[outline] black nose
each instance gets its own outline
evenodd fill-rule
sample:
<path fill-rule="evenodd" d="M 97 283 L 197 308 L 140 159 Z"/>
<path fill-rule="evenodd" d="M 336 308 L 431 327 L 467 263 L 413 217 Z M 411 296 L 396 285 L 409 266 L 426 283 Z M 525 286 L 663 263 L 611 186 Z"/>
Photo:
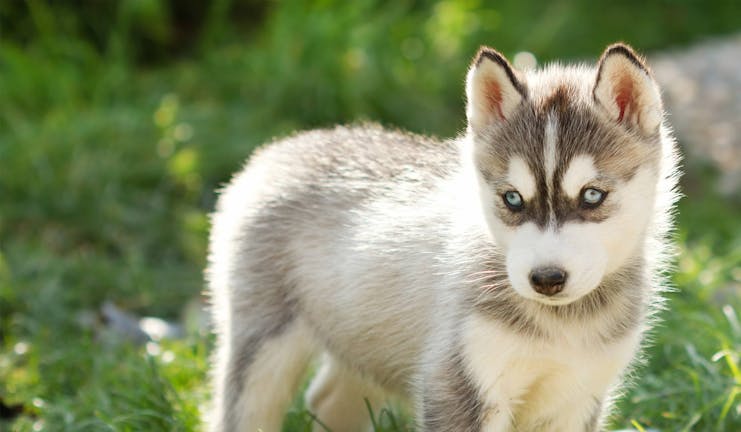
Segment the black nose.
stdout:
<path fill-rule="evenodd" d="M 563 290 L 567 277 L 567 273 L 561 269 L 553 267 L 547 267 L 543 268 L 537 268 L 530 273 L 530 282 L 536 292 L 549 296 L 555 295 Z"/>

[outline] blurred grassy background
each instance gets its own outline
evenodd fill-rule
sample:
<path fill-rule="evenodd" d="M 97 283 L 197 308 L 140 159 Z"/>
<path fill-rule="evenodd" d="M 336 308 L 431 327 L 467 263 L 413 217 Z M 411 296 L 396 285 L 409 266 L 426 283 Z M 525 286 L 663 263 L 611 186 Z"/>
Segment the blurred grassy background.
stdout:
<path fill-rule="evenodd" d="M 682 0 L 605 2 L 585 0 L 538 2 L 324 0 L 314 2 L 131 0 L 118 1 L 30 0 L 0 3 L 0 430 L 198 430 L 199 410 L 208 399 L 206 377 L 209 337 L 195 327 L 182 339 L 140 347 L 104 331 L 97 312 L 106 300 L 132 313 L 181 320 L 185 304 L 201 291 L 208 221 L 218 185 L 228 179 L 254 147 L 270 138 L 295 130 L 367 119 L 424 133 L 452 135 L 464 127 L 462 80 L 470 58 L 481 43 L 495 46 L 511 58 L 520 51 L 532 52 L 540 63 L 557 58 L 594 60 L 607 43 L 622 39 L 649 53 L 740 30 L 739 6 L 731 0 Z M 655 427 L 665 430 L 741 431 L 739 352 L 741 329 L 736 314 L 741 273 L 741 197 L 721 197 L 713 191 L 714 169 L 688 161 L 684 186 L 690 196 L 682 201 L 678 237 L 682 252 L 664 324 L 656 331 L 649 359 L 637 374 L 636 385 L 621 401 L 615 427 Z M 305 430 L 310 419 L 298 404 L 285 430 Z M 383 424 L 378 430 L 402 430 Z"/>

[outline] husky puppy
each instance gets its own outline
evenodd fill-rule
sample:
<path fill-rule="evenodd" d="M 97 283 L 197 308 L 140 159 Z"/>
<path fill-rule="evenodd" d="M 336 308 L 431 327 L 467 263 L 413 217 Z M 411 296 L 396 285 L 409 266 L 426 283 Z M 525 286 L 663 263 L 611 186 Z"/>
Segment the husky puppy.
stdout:
<path fill-rule="evenodd" d="M 389 394 L 406 396 L 414 405 L 419 431 L 598 431 L 614 396 L 639 348 L 659 296 L 677 174 L 677 153 L 663 116 L 659 89 L 643 60 L 628 45 L 609 45 L 595 67 L 550 65 L 540 70 L 517 72 L 500 53 L 484 46 L 475 57 L 466 78 L 467 128 L 464 135 L 448 142 L 368 125 L 304 132 L 263 147 L 222 192 L 213 218 L 208 275 L 218 342 L 214 368 L 214 407 L 209 422 L 213 431 L 277 432 L 312 358 L 321 354 L 323 362 L 307 393 L 307 406 L 333 432 L 364 430 L 369 419 L 365 401 L 378 408 Z"/>

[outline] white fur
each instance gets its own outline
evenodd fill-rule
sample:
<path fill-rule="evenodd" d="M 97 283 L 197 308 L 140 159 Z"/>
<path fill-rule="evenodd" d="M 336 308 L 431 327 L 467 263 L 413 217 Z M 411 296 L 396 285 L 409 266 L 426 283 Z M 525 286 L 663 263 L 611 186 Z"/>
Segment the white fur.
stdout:
<path fill-rule="evenodd" d="M 525 201 L 529 200 L 535 196 L 536 189 L 535 178 L 524 159 L 518 156 L 516 156 L 511 158 L 509 163 L 508 178 L 509 183 L 514 187 L 515 187 Z"/>
<path fill-rule="evenodd" d="M 307 407 L 323 424 L 315 423 L 313 430 L 317 432 L 322 432 L 326 431 L 325 427 L 332 431 L 357 431 L 370 430 L 370 417 L 367 402 L 374 411 L 378 411 L 384 404 L 384 394 L 382 390 L 346 367 L 326 354 L 322 366 L 313 379 L 306 393 Z"/>
<path fill-rule="evenodd" d="M 558 160 L 557 159 L 557 148 L 558 134 L 557 136 L 558 127 L 557 118 L 553 115 L 549 115 L 545 126 L 544 143 L 544 159 L 546 178 L 546 182 L 548 190 L 548 194 L 551 195 L 553 187 L 552 181 Z"/>
<path fill-rule="evenodd" d="M 532 223 L 528 223 L 514 231 L 510 249 L 506 252 L 508 273 L 514 289 L 524 297 L 552 305 L 567 304 L 579 299 L 596 288 L 604 275 L 609 253 L 599 244 L 599 226 L 585 226 L 574 224 L 567 224 L 557 231 L 551 227 L 543 232 Z M 542 267 L 556 267 L 564 269 L 569 276 L 562 292 L 554 296 L 545 296 L 534 291 L 529 281 L 529 274 L 535 269 Z"/>
<path fill-rule="evenodd" d="M 281 336 L 268 342 L 258 351 L 255 362 L 250 366 L 254 372 L 250 374 L 245 384 L 246 391 L 242 394 L 238 405 L 245 407 L 240 413 L 240 419 L 238 423 L 241 430 L 247 432 L 264 432 L 280 430 L 284 415 L 294 396 L 294 391 L 303 377 L 304 372 L 316 345 L 311 335 L 303 324 L 296 323 L 294 327 Z M 284 384 L 276 387 L 277 381 Z M 264 397 L 268 393 L 272 397 Z"/>
<path fill-rule="evenodd" d="M 640 332 L 635 332 L 618 343 L 610 346 L 595 343 L 584 336 L 584 326 L 577 324 L 556 330 L 565 336 L 553 341 L 538 342 L 513 333 L 481 315 L 473 315 L 467 320 L 463 336 L 466 357 L 471 371 L 479 383 L 488 414 L 483 431 L 498 432 L 511 430 L 516 421 L 517 430 L 543 430 L 543 426 L 537 423 L 546 419 L 557 419 L 558 424 L 549 424 L 548 431 L 580 431 L 594 410 L 596 400 L 602 400 L 610 387 L 616 385 L 617 378 L 631 359 L 640 342 Z"/>
<path fill-rule="evenodd" d="M 573 158 L 562 179 L 562 188 L 570 198 L 576 198 L 584 187 L 589 185 L 589 182 L 596 179 L 598 173 L 594 165 L 594 160 L 592 156 L 588 155 L 578 155 Z"/>

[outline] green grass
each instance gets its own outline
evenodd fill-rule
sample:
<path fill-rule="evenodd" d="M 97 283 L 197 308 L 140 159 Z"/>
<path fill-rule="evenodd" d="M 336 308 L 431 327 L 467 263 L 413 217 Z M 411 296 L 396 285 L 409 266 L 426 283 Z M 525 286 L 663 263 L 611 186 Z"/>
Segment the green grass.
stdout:
<path fill-rule="evenodd" d="M 115 14 L 102 48 L 82 37 L 71 23 L 84 22 L 35 0 L 24 37 L 0 39 L 0 401 L 21 411 L 20 415 L 0 419 L 0 431 L 198 430 L 200 411 L 209 400 L 207 374 L 211 337 L 193 329 L 183 339 L 140 348 L 108 331 L 95 315 L 106 299 L 133 313 L 181 320 L 185 303 L 201 293 L 209 210 L 216 190 L 260 142 L 297 129 L 367 118 L 427 133 L 452 134 L 463 126 L 462 78 L 470 56 L 481 42 L 491 43 L 510 55 L 526 48 L 542 59 L 566 56 L 595 58 L 605 43 L 622 38 L 644 49 L 663 47 L 738 28 L 725 2 L 640 3 L 646 20 L 634 20 L 637 5 L 611 5 L 600 15 L 588 1 L 558 1 L 544 9 L 535 4 L 513 3 L 492 8 L 478 2 L 399 2 L 380 8 L 375 0 L 357 2 L 319 2 L 310 7 L 290 1 L 272 8 L 246 42 L 236 30 L 200 40 L 198 53 L 187 59 L 142 64 L 132 61 L 134 25 Z M 741 201 L 713 193 L 713 172 L 690 162 L 684 182 L 688 197 L 681 202 L 677 236 L 681 249 L 666 312 L 630 391 L 621 400 L 613 426 L 702 431 L 741 431 L 740 314 L 741 264 Z M 286 422 L 285 431 L 307 431 L 312 421 L 298 399 Z M 378 431 L 408 430 L 402 414 L 377 416 Z"/>
<path fill-rule="evenodd" d="M 737 430 L 741 424 L 741 400 L 738 396 L 741 386 L 741 375 L 739 371 L 739 355 L 741 351 L 741 330 L 737 315 L 740 311 L 738 294 L 741 271 L 741 230 L 739 224 L 739 205 L 715 196 L 691 196 L 681 201 L 678 234 L 680 250 L 676 273 L 673 278 L 676 290 L 667 294 L 667 310 L 661 314 L 663 321 L 653 332 L 653 345 L 647 352 L 648 363 L 638 371 L 635 385 L 621 403 L 620 423 L 628 427 L 628 421 L 634 421 L 645 427 L 655 427 L 661 430 L 714 431 Z"/>

